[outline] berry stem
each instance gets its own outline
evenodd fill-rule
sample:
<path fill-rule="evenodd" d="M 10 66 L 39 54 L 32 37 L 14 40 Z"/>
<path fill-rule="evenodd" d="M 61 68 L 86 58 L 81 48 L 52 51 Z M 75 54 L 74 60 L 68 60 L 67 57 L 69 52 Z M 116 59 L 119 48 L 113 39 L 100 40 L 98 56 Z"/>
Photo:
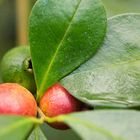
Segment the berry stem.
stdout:
<path fill-rule="evenodd" d="M 37 108 L 38 112 L 39 116 L 40 116 L 42 121 L 50 123 L 57 122 L 55 121 L 59 122 L 61 120 L 57 119 L 60 117 L 55 117 L 51 118 L 46 116 L 45 115 L 38 106 L 38 110 Z"/>

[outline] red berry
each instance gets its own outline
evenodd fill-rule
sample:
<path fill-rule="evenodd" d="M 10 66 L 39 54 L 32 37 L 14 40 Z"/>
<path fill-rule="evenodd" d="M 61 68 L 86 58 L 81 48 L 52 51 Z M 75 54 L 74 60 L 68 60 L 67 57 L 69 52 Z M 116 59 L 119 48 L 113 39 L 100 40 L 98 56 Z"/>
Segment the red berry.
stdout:
<path fill-rule="evenodd" d="M 3 83 L 5 84 L 0 84 L 0 114 L 9 115 L 14 115 L 31 116 L 36 116 L 37 114 L 37 105 L 33 95 L 26 89 L 18 84 L 14 83 Z"/>
<path fill-rule="evenodd" d="M 40 107 L 42 111 L 46 116 L 50 117 L 54 117 L 59 115 L 66 114 L 78 111 L 80 111 L 81 107 L 81 102 L 79 101 L 70 94 L 69 93 L 66 89 L 59 84 L 58 83 L 54 85 L 47 90 L 43 96 L 40 101 Z M 56 123 L 49 124 L 53 127 L 59 129 L 64 129 L 68 128 L 64 123 L 60 123 L 56 122 Z"/>

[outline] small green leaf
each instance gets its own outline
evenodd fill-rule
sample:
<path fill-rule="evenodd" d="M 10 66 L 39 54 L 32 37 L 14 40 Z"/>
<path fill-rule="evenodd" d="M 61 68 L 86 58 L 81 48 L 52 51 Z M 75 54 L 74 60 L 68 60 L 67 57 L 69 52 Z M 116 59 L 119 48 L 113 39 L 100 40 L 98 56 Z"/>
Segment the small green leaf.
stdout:
<path fill-rule="evenodd" d="M 140 29 L 140 14 L 126 14 L 124 15 L 120 15 L 110 19 L 108 22 L 108 30 L 107 34 L 106 39 L 103 45 L 96 55 L 86 63 L 84 64 L 77 70 L 71 75 L 65 78 L 61 82 L 69 91 L 72 94 L 83 101 L 92 105 L 114 107 L 131 107 L 140 105 Z"/>
<path fill-rule="evenodd" d="M 25 140 L 28 136 L 31 131 L 32 131 L 34 124 L 39 123 L 39 120 L 38 120 L 34 118 L 28 118 L 17 116 L 0 116 L 0 140 Z"/>
<path fill-rule="evenodd" d="M 46 136 L 45 136 L 40 128 L 41 127 L 36 127 L 33 131 L 28 139 L 29 140 L 47 140 Z"/>
<path fill-rule="evenodd" d="M 84 62 L 94 55 L 97 50 L 102 42 L 104 38 L 106 30 L 106 13 L 102 4 L 99 0 L 42 0 L 38 0 L 33 9 L 30 17 L 29 32 L 30 43 L 31 49 L 31 53 L 35 75 L 36 80 L 38 89 L 38 99 L 42 96 L 44 91 L 50 86 L 71 72 Z"/>
<path fill-rule="evenodd" d="M 60 118 L 61 122 L 62 120 L 70 126 L 74 131 L 78 133 L 82 140 L 139 140 L 140 138 L 140 132 L 139 134 L 140 126 L 140 112 L 136 111 L 120 110 L 111 110 L 109 111 L 105 110 L 103 111 L 90 111 L 72 114 L 65 116 L 60 116 L 59 120 Z"/>

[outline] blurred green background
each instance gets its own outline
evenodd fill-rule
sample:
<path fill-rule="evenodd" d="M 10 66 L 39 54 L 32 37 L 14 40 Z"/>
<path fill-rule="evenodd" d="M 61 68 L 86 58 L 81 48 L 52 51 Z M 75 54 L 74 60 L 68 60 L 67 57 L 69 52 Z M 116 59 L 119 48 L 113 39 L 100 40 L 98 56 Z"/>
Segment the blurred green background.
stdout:
<path fill-rule="evenodd" d="M 36 0 L 0 0 L 0 61 L 5 52 L 7 51 L 11 48 L 20 45 L 27 45 L 28 43 L 28 17 L 32 7 Z M 140 0 L 102 0 L 105 6 L 107 13 L 108 17 L 110 17 L 117 14 L 126 13 L 130 12 L 131 13 L 137 12 L 138 14 L 140 11 Z M 63 132 L 64 131 L 55 130 L 49 127 L 50 126 L 43 125 L 42 128 L 46 135 L 48 136 L 49 140 L 79 140 L 78 136 L 73 132 L 70 130 Z M 2 82 L 1 79 L 0 77 L 0 82 Z"/>

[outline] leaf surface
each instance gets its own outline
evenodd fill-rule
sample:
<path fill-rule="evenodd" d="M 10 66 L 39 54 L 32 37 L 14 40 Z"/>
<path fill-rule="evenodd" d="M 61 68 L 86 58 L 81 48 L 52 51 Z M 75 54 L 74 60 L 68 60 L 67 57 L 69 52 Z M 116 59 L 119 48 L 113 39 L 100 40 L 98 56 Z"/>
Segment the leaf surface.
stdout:
<path fill-rule="evenodd" d="M 117 107 L 131 107 L 140 105 L 140 29 L 140 14 L 126 14 L 124 15 L 120 15 L 110 19 L 108 22 L 108 29 L 106 38 L 104 43 L 96 55 L 83 65 L 77 70 L 72 74 L 63 79 L 61 82 L 69 91 L 72 94 L 83 101 L 92 105 L 98 106 Z"/>
<path fill-rule="evenodd" d="M 140 112 L 136 111 L 120 110 L 108 110 L 110 111 L 105 110 L 103 111 L 90 111 L 72 114 L 65 116 L 61 116 L 60 119 L 62 120 L 70 126 L 74 131 L 78 133 L 82 140 L 139 140 L 140 136 L 139 129 L 140 131 Z"/>
<path fill-rule="evenodd" d="M 32 131 L 34 124 L 38 123 L 38 120 L 34 118 L 28 118 L 17 116 L 0 116 L 0 140 L 25 140 L 28 136 L 31 131 Z"/>
<path fill-rule="evenodd" d="M 106 30 L 106 13 L 102 4 L 99 0 L 60 0 L 62 1 L 56 0 L 38 0 L 33 9 L 30 17 L 29 32 L 31 52 L 36 81 L 38 89 L 38 99 L 42 96 L 44 91 L 50 86 L 55 83 L 63 77 L 70 73 L 79 66 L 87 60 L 94 55 L 97 50 L 102 42 L 104 38 Z"/>
<path fill-rule="evenodd" d="M 46 136 L 45 136 L 40 128 L 41 127 L 36 127 L 33 131 L 28 139 L 29 140 L 47 140 Z M 46 133 L 47 133 L 47 132 L 46 131 Z"/>
<path fill-rule="evenodd" d="M 46 124 L 48 123 L 44 123 L 41 127 L 41 129 L 44 134 L 48 139 L 49 140 L 81 140 L 81 138 L 76 134 L 75 133 L 72 129 L 66 130 L 64 131 L 56 129 L 53 128 L 48 125 Z"/>
<path fill-rule="evenodd" d="M 110 17 L 114 15 L 125 13 L 130 13 L 134 12 L 135 13 L 139 13 L 140 11 L 139 4 L 140 6 L 140 1 L 138 0 L 132 0 L 134 1 L 130 0 L 125 1 L 127 0 L 102 0 L 105 6 L 107 11 L 107 15 Z"/>

